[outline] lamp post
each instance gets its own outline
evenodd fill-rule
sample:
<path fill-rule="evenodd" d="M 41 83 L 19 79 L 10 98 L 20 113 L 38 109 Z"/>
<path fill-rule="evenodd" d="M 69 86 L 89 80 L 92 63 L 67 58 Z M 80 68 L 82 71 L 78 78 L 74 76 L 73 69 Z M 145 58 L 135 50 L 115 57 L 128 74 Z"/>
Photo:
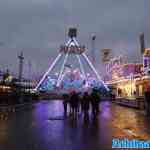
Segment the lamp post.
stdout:
<path fill-rule="evenodd" d="M 19 73 L 18 78 L 20 83 L 19 88 L 19 102 L 22 103 L 23 101 L 22 93 L 22 89 L 21 84 L 22 80 L 23 66 L 24 61 L 22 60 L 24 60 L 23 53 L 22 51 L 21 53 L 18 57 L 19 61 Z"/>
<path fill-rule="evenodd" d="M 96 35 L 94 34 L 93 33 L 92 37 L 91 50 L 92 62 L 95 68 L 95 45 Z"/>
<path fill-rule="evenodd" d="M 22 80 L 23 65 L 24 61 L 22 60 L 24 60 L 23 53 L 22 51 L 21 53 L 18 57 L 19 61 L 19 73 L 18 78 L 20 83 Z"/>
<path fill-rule="evenodd" d="M 133 95 L 133 79 L 134 81 L 133 77 L 133 73 L 130 74 L 131 87 L 131 98 Z"/>

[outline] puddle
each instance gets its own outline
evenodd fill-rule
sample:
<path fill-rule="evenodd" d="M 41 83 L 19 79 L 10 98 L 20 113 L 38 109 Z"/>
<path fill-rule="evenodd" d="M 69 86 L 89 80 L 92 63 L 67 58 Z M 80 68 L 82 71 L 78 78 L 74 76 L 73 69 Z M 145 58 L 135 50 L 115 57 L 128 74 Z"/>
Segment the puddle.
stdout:
<path fill-rule="evenodd" d="M 60 116 L 56 117 L 51 117 L 47 119 L 50 121 L 54 121 L 57 120 L 55 121 L 60 120 L 65 120 L 64 116 Z"/>

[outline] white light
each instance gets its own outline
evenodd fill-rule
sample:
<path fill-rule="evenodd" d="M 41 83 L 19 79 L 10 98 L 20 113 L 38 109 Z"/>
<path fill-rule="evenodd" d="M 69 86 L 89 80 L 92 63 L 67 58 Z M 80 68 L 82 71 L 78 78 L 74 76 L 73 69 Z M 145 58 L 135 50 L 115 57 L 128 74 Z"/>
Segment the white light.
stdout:
<path fill-rule="evenodd" d="M 88 74 L 87 72 L 87 76 L 90 76 L 89 72 Z"/>
<path fill-rule="evenodd" d="M 62 76 L 66 62 L 68 58 L 69 54 L 68 52 L 65 56 L 65 58 L 61 68 L 59 76 L 57 82 L 58 87 L 59 86 L 61 81 Z"/>
<path fill-rule="evenodd" d="M 50 72 L 54 67 L 62 55 L 63 54 L 59 54 L 54 61 L 47 71 L 43 76 L 41 80 L 39 82 L 35 89 L 36 91 L 42 83 Z"/>

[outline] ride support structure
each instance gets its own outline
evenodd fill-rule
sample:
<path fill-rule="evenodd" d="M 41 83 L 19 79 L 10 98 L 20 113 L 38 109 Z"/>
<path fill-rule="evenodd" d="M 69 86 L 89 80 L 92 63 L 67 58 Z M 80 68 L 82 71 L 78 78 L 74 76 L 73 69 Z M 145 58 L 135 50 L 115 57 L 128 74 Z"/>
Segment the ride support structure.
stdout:
<path fill-rule="evenodd" d="M 62 57 L 63 56 L 64 56 L 63 63 L 61 65 L 58 76 L 56 84 L 57 88 L 58 87 L 60 86 L 64 76 L 65 65 L 67 64 L 67 61 L 70 55 L 71 54 L 75 55 L 78 61 L 80 70 L 84 79 L 86 80 L 87 76 L 86 75 L 84 64 L 82 63 L 81 56 L 83 60 L 86 61 L 86 62 L 92 71 L 95 75 L 98 81 L 100 81 L 108 91 L 108 87 L 107 86 L 101 78 L 97 71 L 96 70 L 94 66 L 87 56 L 85 52 L 86 52 L 86 47 L 84 46 L 79 45 L 79 44 L 76 39 L 77 33 L 77 29 L 75 28 L 70 28 L 68 33 L 69 39 L 66 43 L 65 45 L 60 46 L 60 50 L 59 53 L 53 62 L 48 69 L 44 74 L 40 81 L 38 83 L 36 87 L 35 86 L 35 90 L 38 90 L 43 82 L 56 66 Z"/>

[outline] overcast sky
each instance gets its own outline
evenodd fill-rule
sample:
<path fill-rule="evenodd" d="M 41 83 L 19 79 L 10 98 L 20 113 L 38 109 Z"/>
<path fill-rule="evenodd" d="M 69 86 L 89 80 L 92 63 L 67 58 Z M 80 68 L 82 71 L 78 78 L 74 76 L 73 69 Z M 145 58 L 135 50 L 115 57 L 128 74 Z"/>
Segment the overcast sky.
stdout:
<path fill-rule="evenodd" d="M 16 58 L 20 51 L 24 52 L 25 59 L 27 68 L 28 61 L 31 61 L 34 72 L 39 72 L 37 73 L 44 72 L 57 54 L 59 46 L 67 40 L 67 31 L 70 26 L 74 26 L 78 28 L 78 42 L 84 44 L 90 49 L 91 42 L 91 36 L 94 32 L 97 36 L 96 43 L 97 62 L 100 63 L 100 49 L 105 48 L 112 48 L 114 55 L 124 54 L 128 56 L 130 62 L 137 61 L 139 46 L 139 41 L 138 37 L 141 32 L 145 32 L 146 46 L 150 48 L 150 0 L 0 0 L 0 68 L 3 69 L 9 67 L 12 72 L 17 72 L 18 66 Z"/>

